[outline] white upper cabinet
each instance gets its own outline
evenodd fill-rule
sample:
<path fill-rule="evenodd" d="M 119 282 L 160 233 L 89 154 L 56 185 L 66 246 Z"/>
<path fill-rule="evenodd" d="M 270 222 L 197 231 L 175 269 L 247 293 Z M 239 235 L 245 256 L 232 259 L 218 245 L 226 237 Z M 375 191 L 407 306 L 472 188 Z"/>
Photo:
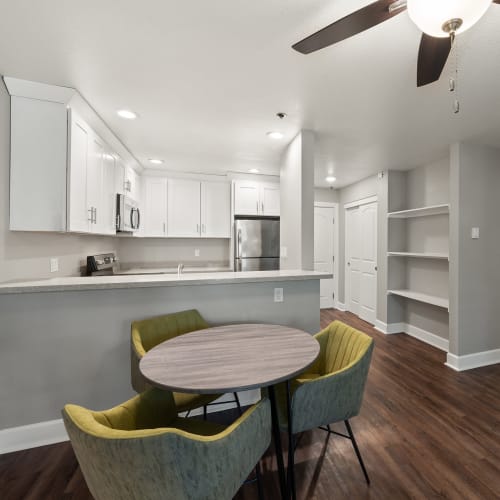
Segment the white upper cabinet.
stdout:
<path fill-rule="evenodd" d="M 234 211 L 235 215 L 280 216 L 280 187 L 278 183 L 261 182 L 253 181 L 241 181 L 239 180 L 234 182 Z"/>
<path fill-rule="evenodd" d="M 67 227 L 68 231 L 77 232 L 88 232 L 93 214 L 88 210 L 87 201 L 87 169 L 90 134 L 87 124 L 74 113 L 70 113 L 70 154 L 69 156 L 71 168 L 68 168 L 68 222 Z"/>
<path fill-rule="evenodd" d="M 130 177 L 131 196 L 138 200 L 140 189 L 140 177 L 132 168 L 137 162 L 90 106 L 75 89 L 16 79 L 3 76 L 4 81 L 11 97 L 10 225 L 11 230 L 73 232 L 107 234 L 115 234 L 115 194 L 124 192 L 124 178 Z M 126 162 L 119 160 L 119 154 Z"/>
<path fill-rule="evenodd" d="M 280 216 L 280 185 L 277 183 L 265 183 L 260 185 L 260 202 L 261 214 L 267 216 Z"/>
<path fill-rule="evenodd" d="M 165 237 L 167 234 L 167 180 L 163 178 L 151 177 L 145 177 L 143 180 L 143 193 L 144 193 L 142 206 L 143 212 L 143 228 L 141 236 L 152 237 Z"/>
<path fill-rule="evenodd" d="M 115 179 L 115 171 L 117 160 L 113 152 L 110 147 L 106 145 L 104 151 L 102 185 L 102 222 L 102 230 L 103 234 L 116 234 L 116 202 Z"/>
<path fill-rule="evenodd" d="M 234 188 L 235 195 L 234 199 L 235 205 L 235 215 L 259 215 L 260 200 L 259 183 L 252 181 L 235 181 Z"/>
<path fill-rule="evenodd" d="M 168 179 L 168 212 L 167 233 L 169 237 L 199 237 L 201 233 L 200 214 L 200 181 L 182 179 Z"/>
<path fill-rule="evenodd" d="M 125 188 L 125 193 L 130 197 L 136 201 L 140 201 L 140 192 L 141 188 L 140 183 L 141 179 L 138 173 L 131 167 L 127 167 L 125 171 L 125 180 L 124 184 Z"/>
<path fill-rule="evenodd" d="M 68 167 L 68 219 L 67 230 L 73 232 L 79 232 L 101 234 L 115 234 L 115 157 L 112 151 L 73 110 L 70 114 L 70 161 Z"/>
<path fill-rule="evenodd" d="M 201 236 L 212 238 L 230 238 L 230 185 L 226 182 L 201 182 Z"/>
<path fill-rule="evenodd" d="M 55 231 L 60 232 L 66 230 L 66 206 L 67 122 L 67 113 L 66 104 L 72 93 L 62 87 L 59 94 L 54 92 L 49 101 L 32 92 L 32 83 L 7 77 L 3 78 L 11 96 L 10 109 L 11 128 L 10 133 L 10 207 L 9 214 L 11 230 L 28 231 Z"/>

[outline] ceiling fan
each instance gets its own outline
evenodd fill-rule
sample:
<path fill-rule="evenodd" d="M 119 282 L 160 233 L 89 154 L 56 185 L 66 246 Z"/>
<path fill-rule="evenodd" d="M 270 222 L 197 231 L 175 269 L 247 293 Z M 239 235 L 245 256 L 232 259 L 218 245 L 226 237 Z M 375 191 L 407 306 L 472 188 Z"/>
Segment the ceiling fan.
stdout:
<path fill-rule="evenodd" d="M 492 0 L 378 0 L 335 22 L 293 45 L 293 49 L 305 55 L 324 48 L 355 35 L 381 23 L 407 10 L 410 17 L 423 32 L 418 55 L 417 82 L 418 87 L 426 85 L 438 80 L 446 63 L 454 41 L 455 35 L 461 33 L 471 27 L 484 15 L 491 4 Z M 500 0 L 493 0 L 494 3 L 500 4 Z"/>

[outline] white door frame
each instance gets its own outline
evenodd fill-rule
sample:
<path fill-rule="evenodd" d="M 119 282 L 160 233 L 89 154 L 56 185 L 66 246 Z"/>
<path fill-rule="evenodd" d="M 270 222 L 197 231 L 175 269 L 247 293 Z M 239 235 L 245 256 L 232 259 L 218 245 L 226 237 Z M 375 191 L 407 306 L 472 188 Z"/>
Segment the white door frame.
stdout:
<path fill-rule="evenodd" d="M 348 265 L 348 247 L 347 228 L 346 224 L 347 220 L 346 214 L 348 209 L 358 207 L 369 204 L 377 202 L 378 204 L 378 195 L 372 196 L 355 201 L 349 202 L 344 204 L 343 209 L 344 207 L 344 299 L 345 309 L 349 311 L 349 303 L 348 296 L 349 298 L 350 288 L 349 281 L 347 278 L 349 269 Z M 378 233 L 378 226 L 377 229 L 377 240 L 379 236 Z M 377 276 L 377 289 L 378 287 L 378 274 Z M 377 262 L 379 257 L 377 251 Z M 375 305 L 375 310 L 377 307 L 377 302 Z"/>
<path fill-rule="evenodd" d="M 339 255 L 339 204 L 331 202 L 314 202 L 314 207 L 333 208 L 334 212 L 333 236 L 334 238 L 333 247 L 334 267 L 333 265 L 334 279 L 334 298 L 333 305 L 337 310 L 339 302 L 338 298 L 339 290 L 339 264 L 340 260 Z"/>

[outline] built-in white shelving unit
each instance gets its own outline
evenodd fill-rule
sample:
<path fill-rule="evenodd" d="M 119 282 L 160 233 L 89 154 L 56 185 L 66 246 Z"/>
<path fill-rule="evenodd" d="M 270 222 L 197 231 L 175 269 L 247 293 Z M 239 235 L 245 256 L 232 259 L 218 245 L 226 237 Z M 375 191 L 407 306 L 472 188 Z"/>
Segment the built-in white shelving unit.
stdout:
<path fill-rule="evenodd" d="M 449 300 L 446 298 L 435 296 L 428 294 L 418 292 L 409 290 L 388 290 L 388 295 L 395 295 L 406 298 L 447 309 L 449 309 Z"/>
<path fill-rule="evenodd" d="M 404 257 L 413 258 L 432 259 L 449 260 L 449 254 L 445 253 L 427 252 L 388 252 L 389 257 Z"/>
<path fill-rule="evenodd" d="M 449 204 L 438 204 L 440 205 L 435 205 L 412 209 L 393 212 L 388 213 L 388 218 L 394 218 L 405 219 L 409 218 L 429 216 L 447 214 L 449 213 Z"/>

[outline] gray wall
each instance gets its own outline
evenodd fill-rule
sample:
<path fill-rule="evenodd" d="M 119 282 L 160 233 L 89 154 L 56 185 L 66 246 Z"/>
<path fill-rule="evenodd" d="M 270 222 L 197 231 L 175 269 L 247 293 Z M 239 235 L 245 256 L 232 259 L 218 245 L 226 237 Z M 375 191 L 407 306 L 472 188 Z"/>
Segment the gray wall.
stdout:
<path fill-rule="evenodd" d="M 345 304 L 345 204 L 373 196 L 377 196 L 378 201 L 377 254 L 378 277 L 377 282 L 377 319 L 386 323 L 387 315 L 387 272 L 386 268 L 387 256 L 387 221 L 388 199 L 388 179 L 390 172 L 385 172 L 383 178 L 379 179 L 377 175 L 369 177 L 359 182 L 346 187 L 339 190 L 339 217 L 340 221 L 339 230 L 340 235 L 339 240 L 339 301 Z"/>
<path fill-rule="evenodd" d="M 500 232 L 498 194 L 500 186 L 500 150 L 491 147 L 463 143 L 452 146 L 451 169 L 451 207 L 450 254 L 451 284 L 450 323 L 450 353 L 461 356 L 500 348 L 500 324 L 498 320 L 498 310 L 500 303 L 500 267 L 497 261 L 500 254 Z M 471 239 L 471 227 L 480 227 L 480 238 L 476 240 Z"/>
<path fill-rule="evenodd" d="M 314 200 L 315 202 L 338 203 L 339 199 L 339 192 L 337 189 L 327 188 L 314 188 Z"/>
<path fill-rule="evenodd" d="M 289 145 L 283 155 L 280 172 L 281 203 L 280 212 L 280 232 L 281 248 L 285 247 L 287 252 L 286 258 L 281 252 L 280 265 L 282 269 L 301 269 L 312 270 L 314 266 L 314 138 L 312 131 L 302 130 Z"/>
<path fill-rule="evenodd" d="M 212 324 L 236 322 L 264 322 L 287 325 L 314 333 L 319 331 L 319 280 L 151 288 L 0 295 L 0 307 L 2 348 L 0 352 L 0 429 L 13 427 L 60 418 L 60 411 L 65 403 L 71 402 L 95 409 L 105 409 L 124 401 L 133 394 L 130 384 L 130 322 L 134 320 L 195 307 Z M 273 302 L 274 287 L 284 288 L 284 303 Z"/>

